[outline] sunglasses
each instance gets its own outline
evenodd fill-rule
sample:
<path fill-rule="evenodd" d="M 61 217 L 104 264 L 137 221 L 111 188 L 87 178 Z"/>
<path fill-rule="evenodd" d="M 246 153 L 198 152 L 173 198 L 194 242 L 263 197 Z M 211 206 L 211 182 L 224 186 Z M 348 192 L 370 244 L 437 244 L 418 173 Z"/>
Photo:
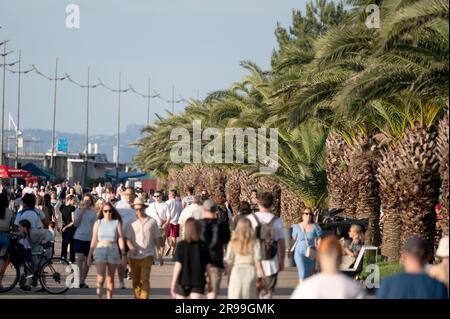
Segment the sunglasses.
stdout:
<path fill-rule="evenodd" d="M 155 199 L 156 198 L 162 197 L 159 195 L 154 195 Z"/>
<path fill-rule="evenodd" d="M 104 213 L 110 213 L 113 211 L 111 210 L 103 210 Z"/>

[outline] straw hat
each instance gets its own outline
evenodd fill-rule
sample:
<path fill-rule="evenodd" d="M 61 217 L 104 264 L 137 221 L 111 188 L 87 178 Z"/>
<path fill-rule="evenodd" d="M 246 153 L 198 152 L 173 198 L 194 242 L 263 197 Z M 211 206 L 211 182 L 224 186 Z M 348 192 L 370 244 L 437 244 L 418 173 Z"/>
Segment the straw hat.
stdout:
<path fill-rule="evenodd" d="M 143 206 L 148 207 L 148 205 L 144 200 L 142 197 L 139 197 L 135 198 L 134 202 L 129 206 L 133 207 L 137 205 L 139 205 Z"/>

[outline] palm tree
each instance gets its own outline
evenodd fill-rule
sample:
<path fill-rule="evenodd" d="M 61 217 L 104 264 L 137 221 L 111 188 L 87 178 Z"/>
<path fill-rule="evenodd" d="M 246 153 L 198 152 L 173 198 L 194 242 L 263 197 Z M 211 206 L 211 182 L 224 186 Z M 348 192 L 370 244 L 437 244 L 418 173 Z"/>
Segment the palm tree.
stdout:
<path fill-rule="evenodd" d="M 297 194 L 305 206 L 314 210 L 324 208 L 327 197 L 327 193 L 326 189 L 327 185 L 325 155 L 325 147 L 327 132 L 325 129 L 316 123 L 306 123 L 297 129 L 288 132 L 284 129 L 279 130 L 279 136 L 281 140 L 278 156 L 280 169 L 275 174 L 270 175 L 276 180 L 283 184 L 293 192 Z"/>
<path fill-rule="evenodd" d="M 444 235 L 448 235 L 449 229 L 449 220 L 448 222 L 449 214 L 449 156 L 448 158 L 449 151 L 449 114 L 448 109 L 444 117 L 440 122 L 439 127 L 439 134 L 437 140 L 437 153 L 440 163 L 441 190 L 442 206 L 442 211 L 443 219 L 441 223 L 442 231 Z"/>
<path fill-rule="evenodd" d="M 398 247 L 415 233 L 433 244 L 435 233 L 435 215 L 433 211 L 434 204 L 439 194 L 439 161 L 436 155 L 436 143 L 437 131 L 435 123 L 443 109 L 442 105 L 433 101 L 423 102 L 416 98 L 400 97 L 392 103 L 382 102 L 376 106 L 385 121 L 380 127 L 390 141 L 390 145 L 383 153 L 383 160 L 379 167 L 380 187 L 383 208 L 383 212 L 386 214 L 383 227 L 383 242 L 388 258 L 397 259 L 399 254 Z M 399 244 L 391 242 L 400 239 Z"/>

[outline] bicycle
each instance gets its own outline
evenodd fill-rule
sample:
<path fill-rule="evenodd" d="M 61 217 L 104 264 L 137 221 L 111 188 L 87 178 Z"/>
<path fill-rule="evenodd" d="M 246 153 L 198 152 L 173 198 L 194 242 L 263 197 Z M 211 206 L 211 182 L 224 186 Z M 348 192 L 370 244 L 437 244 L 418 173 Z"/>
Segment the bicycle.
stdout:
<path fill-rule="evenodd" d="M 31 279 L 33 287 L 36 287 L 39 281 L 43 289 L 50 294 L 64 294 L 69 288 L 67 282 L 67 277 L 72 275 L 74 270 L 66 260 L 56 257 L 47 257 L 52 248 L 48 245 L 43 245 L 42 250 L 29 253 L 25 253 L 23 248 L 18 250 L 19 244 L 17 244 L 18 238 L 13 235 L 12 241 L 15 248 L 7 253 L 4 258 L 5 263 L 0 272 L 0 293 L 4 293 L 10 291 L 20 282 L 20 286 L 24 286 L 26 282 Z M 35 265 L 38 260 L 38 265 Z"/>

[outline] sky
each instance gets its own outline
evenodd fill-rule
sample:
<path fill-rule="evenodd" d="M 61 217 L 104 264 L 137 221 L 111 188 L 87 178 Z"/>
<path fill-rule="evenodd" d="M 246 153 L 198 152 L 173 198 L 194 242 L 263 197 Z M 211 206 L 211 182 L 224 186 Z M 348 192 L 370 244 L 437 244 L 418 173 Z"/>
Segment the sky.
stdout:
<path fill-rule="evenodd" d="M 38 0 L 0 0 L 0 42 L 8 38 L 7 51 L 14 50 L 7 58 L 7 62 L 17 61 L 18 51 L 22 50 L 22 69 L 29 69 L 33 63 L 46 75 L 55 76 L 55 58 L 59 59 L 59 77 L 67 73 L 78 82 L 86 82 L 88 65 L 91 70 L 91 84 L 99 79 L 112 88 L 118 88 L 119 71 L 122 73 L 122 88 L 131 84 L 138 91 L 146 93 L 148 89 L 148 79 L 151 78 L 152 90 L 171 100 L 173 84 L 176 99 L 203 97 L 212 91 L 226 88 L 246 74 L 238 63 L 243 60 L 252 60 L 264 69 L 269 69 L 272 51 L 276 44 L 274 32 L 277 21 L 287 28 L 291 23 L 292 8 L 304 10 L 306 0 Z M 51 129 L 52 125 L 54 83 L 33 73 L 22 76 L 21 93 L 21 128 Z M 60 132 L 84 133 L 86 117 L 86 91 L 66 81 L 58 81 L 56 128 Z M 90 133 L 113 135 L 117 129 L 118 96 L 100 87 L 91 91 Z M 135 94 L 123 93 L 122 98 L 121 131 L 129 124 L 147 124 L 147 100 Z M 7 129 L 9 112 L 16 120 L 17 100 L 17 76 L 6 71 L 5 125 Z M 66 7 L 71 4 L 77 4 L 80 10 L 80 28 L 66 28 Z M 163 115 L 172 105 L 158 99 L 151 99 L 151 123 L 155 120 L 154 112 Z M 175 105 L 175 112 L 181 112 L 186 104 L 180 103 Z"/>

